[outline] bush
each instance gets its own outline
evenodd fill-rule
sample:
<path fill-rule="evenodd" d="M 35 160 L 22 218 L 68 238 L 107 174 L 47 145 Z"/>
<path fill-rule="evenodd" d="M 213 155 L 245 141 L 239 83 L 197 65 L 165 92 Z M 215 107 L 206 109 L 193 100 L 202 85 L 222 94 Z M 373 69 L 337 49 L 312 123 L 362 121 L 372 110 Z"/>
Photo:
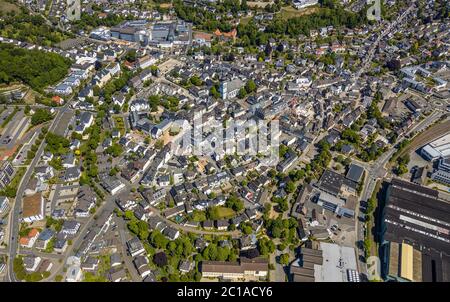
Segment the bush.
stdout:
<path fill-rule="evenodd" d="M 285 253 L 285 254 L 280 255 L 280 260 L 279 258 L 280 264 L 284 265 L 288 265 L 289 263 L 289 254 Z"/>
<path fill-rule="evenodd" d="M 61 275 L 56 275 L 55 278 L 56 283 L 57 282 L 61 282 L 63 280 L 63 276 Z"/>
<path fill-rule="evenodd" d="M 279 251 L 282 251 L 286 249 L 286 245 L 283 243 L 282 243 L 278 245 L 277 248 Z"/>

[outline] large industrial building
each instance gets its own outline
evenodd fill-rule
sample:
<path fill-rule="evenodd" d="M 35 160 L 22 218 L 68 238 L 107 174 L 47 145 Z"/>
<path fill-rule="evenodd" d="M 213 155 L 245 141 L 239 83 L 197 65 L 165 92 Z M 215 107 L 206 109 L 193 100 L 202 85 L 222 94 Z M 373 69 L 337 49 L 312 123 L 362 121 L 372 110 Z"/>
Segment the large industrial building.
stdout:
<path fill-rule="evenodd" d="M 151 23 L 145 20 L 136 20 L 132 21 L 127 21 L 117 26 L 111 28 L 110 33 L 111 37 L 114 38 L 124 40 L 131 42 L 137 42 L 146 45 L 151 45 L 159 47 L 171 47 L 175 45 L 189 45 L 192 41 L 192 25 L 181 20 L 179 20 Z"/>
<path fill-rule="evenodd" d="M 440 158 L 437 167 L 431 175 L 431 179 L 435 181 L 443 183 L 447 185 L 450 185 L 450 157 L 446 158 Z"/>
<path fill-rule="evenodd" d="M 110 33 L 112 38 L 120 39 L 131 42 L 142 42 L 143 44 L 147 44 L 149 40 L 148 21 L 144 20 L 136 20 L 132 21 L 127 21 L 117 26 L 111 28 Z"/>
<path fill-rule="evenodd" d="M 166 43 L 172 43 L 175 45 L 189 45 L 192 40 L 192 34 L 191 25 L 181 20 L 177 21 L 155 23 L 152 27 L 151 32 L 151 42 L 157 44 Z"/>
<path fill-rule="evenodd" d="M 426 160 L 430 161 L 434 161 L 442 157 L 450 157 L 450 133 L 444 135 L 430 143 L 422 148 L 421 153 L 421 154 Z"/>
<path fill-rule="evenodd" d="M 440 199 L 438 191 L 394 178 L 387 188 L 385 203 L 380 220 L 380 240 L 381 276 L 387 281 L 403 281 L 446 282 L 450 281 L 450 203 Z"/>
<path fill-rule="evenodd" d="M 291 277 L 293 282 L 360 282 L 360 278 L 357 267 L 355 248 L 342 246 L 332 243 L 320 242 L 318 247 L 314 248 L 306 247 L 302 247 L 300 253 L 300 257 L 290 265 L 290 269 Z"/>

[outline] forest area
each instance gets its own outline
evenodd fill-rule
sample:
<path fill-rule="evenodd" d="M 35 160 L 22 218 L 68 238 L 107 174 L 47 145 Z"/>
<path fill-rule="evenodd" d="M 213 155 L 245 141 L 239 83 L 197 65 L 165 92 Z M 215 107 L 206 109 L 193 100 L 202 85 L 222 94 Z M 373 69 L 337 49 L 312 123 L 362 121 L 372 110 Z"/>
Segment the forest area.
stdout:
<path fill-rule="evenodd" d="M 5 44 L 0 44 L 0 84 L 9 84 L 13 82 L 19 81 L 30 86 L 33 89 L 41 93 L 46 86 L 55 84 L 67 75 L 70 64 L 70 60 L 54 53 L 49 53 L 36 50 L 28 50 Z"/>

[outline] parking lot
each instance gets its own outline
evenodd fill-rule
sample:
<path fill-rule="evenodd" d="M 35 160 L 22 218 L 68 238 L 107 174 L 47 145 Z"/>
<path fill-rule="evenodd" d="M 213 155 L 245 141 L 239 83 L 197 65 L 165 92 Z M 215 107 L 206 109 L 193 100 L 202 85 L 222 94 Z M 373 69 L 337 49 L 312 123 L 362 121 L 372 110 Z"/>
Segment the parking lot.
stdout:
<path fill-rule="evenodd" d="M 74 116 L 74 112 L 72 111 L 68 111 L 64 112 L 58 124 L 58 127 L 56 127 L 55 132 L 58 135 L 65 136 L 68 130 L 68 126 L 73 122 L 74 122 L 73 118 Z"/>
<path fill-rule="evenodd" d="M 182 64 L 182 63 L 176 59 L 170 58 L 170 59 L 164 62 L 158 66 L 159 69 L 162 76 L 163 76 L 177 66 L 183 65 Z"/>
<path fill-rule="evenodd" d="M 78 193 L 79 185 L 78 181 L 73 183 L 63 184 L 59 184 L 55 185 L 50 194 L 50 208 L 48 209 L 50 212 L 56 209 L 64 209 L 67 215 L 73 203 L 73 201 L 76 197 Z"/>
<path fill-rule="evenodd" d="M 7 124 L 0 138 L 0 147 L 12 148 L 15 144 L 18 139 L 25 133 L 30 125 L 30 118 L 26 116 L 22 111 L 18 111 L 14 116 L 12 120 Z"/>
<path fill-rule="evenodd" d="M 28 152 L 38 136 L 39 133 L 37 132 L 35 133 L 34 133 L 30 140 L 24 144 L 14 159 L 12 163 L 17 166 L 24 165 L 27 158 L 27 152 Z"/>
<path fill-rule="evenodd" d="M 13 112 L 13 108 L 7 108 L 9 109 L 5 109 L 0 115 L 0 124 L 2 124 L 9 115 Z"/>

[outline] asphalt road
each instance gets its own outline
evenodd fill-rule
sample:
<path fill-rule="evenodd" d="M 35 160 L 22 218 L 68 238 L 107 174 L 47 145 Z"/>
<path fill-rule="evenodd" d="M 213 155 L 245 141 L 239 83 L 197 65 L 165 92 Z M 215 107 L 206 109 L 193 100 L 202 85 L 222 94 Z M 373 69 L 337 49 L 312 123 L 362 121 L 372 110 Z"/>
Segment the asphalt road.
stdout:
<path fill-rule="evenodd" d="M 44 151 L 45 146 L 46 144 L 44 139 L 36 153 L 36 155 L 27 169 L 18 187 L 12 211 L 10 212 L 9 221 L 9 226 L 10 230 L 9 233 L 8 256 L 9 254 L 8 263 L 8 269 L 5 277 L 6 281 L 13 282 L 20 282 L 15 276 L 13 269 L 13 261 L 17 254 L 18 244 L 18 236 L 20 225 L 20 219 L 22 199 L 24 192 L 33 172 L 35 167 L 39 161 Z M 67 102 L 64 106 L 59 109 L 48 131 L 55 131 L 56 128 L 64 112 L 70 110 L 68 106 L 70 102 Z"/>
<path fill-rule="evenodd" d="M 122 258 L 124 259 L 125 265 L 133 281 L 142 281 L 142 279 L 135 267 L 132 261 L 133 260 L 131 256 L 128 252 L 126 248 L 126 243 L 128 239 L 127 234 L 128 231 L 124 221 L 122 218 L 119 218 L 115 220 L 117 224 L 119 231 L 121 243 L 120 250 L 121 250 Z"/>
<path fill-rule="evenodd" d="M 360 77 L 372 63 L 372 59 L 379 44 L 381 40 L 393 30 L 393 32 L 396 32 L 395 28 L 398 24 L 402 22 L 405 16 L 407 16 L 414 7 L 414 6 L 415 5 L 411 5 L 408 9 L 393 22 L 389 24 L 377 38 L 368 52 L 368 54 L 366 55 L 364 63 L 363 63 L 361 68 L 358 70 L 353 78 L 354 83 L 358 82 L 357 81 Z M 416 2 L 414 0 L 413 4 Z"/>
<path fill-rule="evenodd" d="M 60 267 L 56 270 L 52 274 L 48 279 L 50 280 L 55 276 L 59 274 L 63 275 L 64 266 L 68 257 L 72 256 L 74 250 L 78 249 L 84 241 L 84 238 L 88 231 L 94 226 L 95 222 L 94 215 L 91 215 L 88 221 L 82 226 L 81 230 L 73 242 L 71 246 L 69 246 L 65 252 L 61 262 Z M 97 211 L 100 213 L 105 210 L 111 214 L 115 207 L 112 200 L 107 199 Z"/>
<path fill-rule="evenodd" d="M 361 196 L 361 201 L 367 201 L 371 196 L 375 188 L 377 180 L 382 179 L 388 171 L 386 166 L 390 159 L 397 149 L 392 148 L 379 157 L 375 162 L 370 165 Z M 425 129 L 442 115 L 442 112 L 434 112 L 427 117 L 408 130 L 405 136 L 399 136 L 398 143 L 404 140 L 406 136 L 414 132 L 419 132 Z M 355 227 L 358 242 L 364 240 L 364 223 L 355 218 Z M 366 274 L 367 270 L 367 266 L 365 262 L 358 260 L 358 267 L 360 272 Z M 355 217 L 359 216 L 359 206 L 357 206 L 355 213 Z M 363 250 L 358 249 L 358 256 L 364 254 Z"/>

